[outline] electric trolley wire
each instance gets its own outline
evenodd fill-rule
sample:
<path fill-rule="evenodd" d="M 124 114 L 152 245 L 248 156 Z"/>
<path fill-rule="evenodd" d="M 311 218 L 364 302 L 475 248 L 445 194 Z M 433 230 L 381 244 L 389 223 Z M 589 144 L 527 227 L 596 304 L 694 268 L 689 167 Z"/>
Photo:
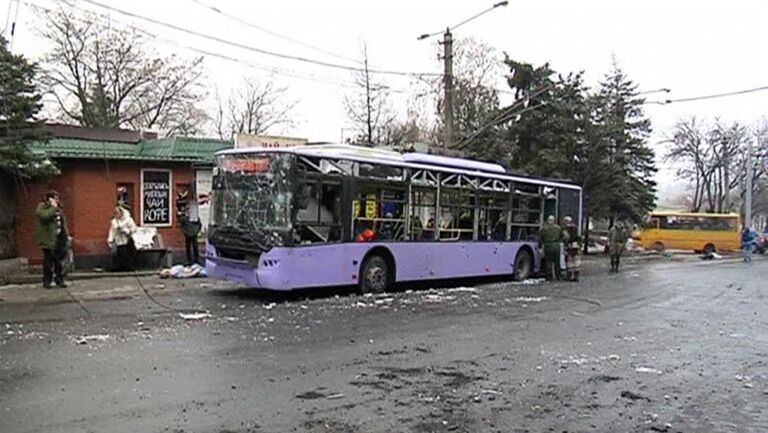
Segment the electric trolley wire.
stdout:
<path fill-rule="evenodd" d="M 307 43 L 271 30 L 227 12 L 217 7 L 204 2 L 200 0 L 187 0 L 227 18 L 275 37 L 315 51 L 343 60 L 358 64 L 363 63 L 358 59 L 350 58 L 316 46 Z"/>
<path fill-rule="evenodd" d="M 768 86 L 761 86 L 758 87 L 734 91 L 714 94 L 674 99 L 668 99 L 660 101 L 647 101 L 646 104 L 669 105 L 669 104 L 699 101 L 741 95 L 764 91 L 768 90 Z"/>
<path fill-rule="evenodd" d="M 441 76 L 436 73 L 399 71 L 376 69 L 348 66 L 305 57 L 271 51 L 234 41 L 229 40 L 159 20 L 139 14 L 123 10 L 94 0 L 81 0 L 84 2 L 100 8 L 126 16 L 201 38 L 206 39 L 222 44 L 273 57 L 331 68 L 359 72 L 366 72 L 374 74 L 409 76 L 419 77 L 420 76 Z"/>
<path fill-rule="evenodd" d="M 200 48 L 164 37 L 135 25 L 109 17 L 107 15 L 80 8 L 73 3 L 69 3 L 64 0 L 54 0 L 55 2 L 63 4 L 78 11 L 92 13 L 97 17 L 103 20 L 108 19 L 113 22 L 117 22 L 125 28 L 136 31 L 145 37 L 162 44 L 177 47 L 208 57 L 212 57 L 241 65 L 251 69 L 264 71 L 273 74 L 317 83 L 321 83 L 343 88 L 357 88 L 355 83 L 332 77 L 318 75 L 306 72 L 299 72 L 294 70 L 261 64 L 248 61 L 221 53 Z M 37 10 L 51 13 L 53 11 L 48 8 L 27 2 L 23 2 L 27 5 Z M 397 93 L 406 93 L 407 91 L 401 88 L 386 85 L 387 90 Z"/>

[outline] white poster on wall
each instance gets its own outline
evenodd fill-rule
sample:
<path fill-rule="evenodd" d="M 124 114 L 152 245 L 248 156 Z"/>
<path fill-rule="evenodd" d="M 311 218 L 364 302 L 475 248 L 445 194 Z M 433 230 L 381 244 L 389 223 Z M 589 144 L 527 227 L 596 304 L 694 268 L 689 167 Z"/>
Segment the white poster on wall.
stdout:
<path fill-rule="evenodd" d="M 195 186 L 196 200 L 198 212 L 198 217 L 201 223 L 202 227 L 201 233 L 204 235 L 207 233 L 207 229 L 210 218 L 210 209 L 211 205 L 210 200 L 212 188 L 212 180 L 213 174 L 211 169 L 201 169 L 196 170 L 195 179 Z"/>

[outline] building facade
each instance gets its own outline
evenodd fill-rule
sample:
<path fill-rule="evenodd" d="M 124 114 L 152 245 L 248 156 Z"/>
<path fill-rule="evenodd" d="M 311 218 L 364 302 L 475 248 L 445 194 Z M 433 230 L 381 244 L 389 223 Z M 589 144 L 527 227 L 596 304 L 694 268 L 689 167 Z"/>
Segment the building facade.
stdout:
<path fill-rule="evenodd" d="M 179 226 L 177 207 L 183 200 L 196 218 L 205 215 L 197 211 L 198 197 L 207 197 L 209 191 L 195 191 L 203 184 L 209 184 L 213 155 L 216 151 L 232 147 L 232 142 L 209 139 L 178 137 L 161 139 L 132 131 L 96 130 L 69 126 L 51 125 L 51 139 L 34 145 L 34 150 L 44 152 L 59 167 L 61 174 L 54 178 L 29 182 L 19 185 L 17 193 L 17 224 L 16 242 L 19 256 L 26 257 L 33 264 L 42 263 L 42 253 L 35 242 L 35 210 L 48 190 L 53 189 L 59 192 L 73 242 L 75 268 L 82 269 L 110 266 L 110 252 L 106 239 L 114 206 L 120 201 L 128 208 L 139 227 L 156 227 L 158 235 L 158 246 L 168 250 L 178 258 L 184 247 L 184 238 Z"/>

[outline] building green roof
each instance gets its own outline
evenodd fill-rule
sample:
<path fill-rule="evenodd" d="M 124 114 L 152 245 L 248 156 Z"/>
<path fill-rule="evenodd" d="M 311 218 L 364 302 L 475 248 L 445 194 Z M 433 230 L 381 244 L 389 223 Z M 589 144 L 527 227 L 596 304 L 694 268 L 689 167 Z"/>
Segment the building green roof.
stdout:
<path fill-rule="evenodd" d="M 233 143 L 228 141 L 204 138 L 180 137 L 158 139 L 146 139 L 133 143 L 75 138 L 52 138 L 47 141 L 33 143 L 31 147 L 33 151 L 43 152 L 50 158 L 127 160 L 166 161 L 202 163 L 212 163 L 214 152 L 233 147 Z"/>

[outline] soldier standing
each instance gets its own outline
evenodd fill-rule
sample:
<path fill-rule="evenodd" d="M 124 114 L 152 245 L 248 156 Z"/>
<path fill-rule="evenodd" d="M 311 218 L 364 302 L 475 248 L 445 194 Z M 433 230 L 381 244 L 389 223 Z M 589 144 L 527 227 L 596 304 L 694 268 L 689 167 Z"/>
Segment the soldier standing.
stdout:
<path fill-rule="evenodd" d="M 624 228 L 623 222 L 617 221 L 609 232 L 609 250 L 611 261 L 611 272 L 618 272 L 619 270 L 621 256 L 626 246 L 628 236 Z"/>
<path fill-rule="evenodd" d="M 51 190 L 46 195 L 44 201 L 37 206 L 36 213 L 37 220 L 36 239 L 43 252 L 43 286 L 47 289 L 52 288 L 52 281 L 60 288 L 67 287 L 63 277 L 62 260 L 66 253 L 66 247 L 69 234 L 65 217 L 60 205 L 58 192 Z"/>
<path fill-rule="evenodd" d="M 541 233 L 541 240 L 543 247 L 544 254 L 543 267 L 547 281 L 550 281 L 554 279 L 561 280 L 561 266 L 560 262 L 561 246 L 564 240 L 564 232 L 562 228 L 555 223 L 555 216 L 549 215 Z"/>
<path fill-rule="evenodd" d="M 567 234 L 566 248 L 567 258 L 567 276 L 570 281 L 578 281 L 580 272 L 581 260 L 580 254 L 582 245 L 582 240 L 578 228 L 570 216 L 564 217 L 565 230 Z"/>

